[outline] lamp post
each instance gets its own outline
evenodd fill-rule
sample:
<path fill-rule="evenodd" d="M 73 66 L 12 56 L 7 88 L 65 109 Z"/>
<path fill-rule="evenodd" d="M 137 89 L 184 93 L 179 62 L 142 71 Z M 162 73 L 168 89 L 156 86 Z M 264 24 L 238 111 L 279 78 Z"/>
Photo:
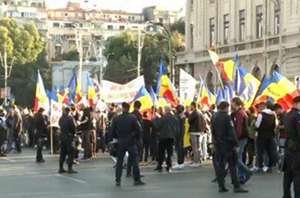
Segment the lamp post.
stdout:
<path fill-rule="evenodd" d="M 175 81 L 174 76 L 175 78 L 174 71 L 174 64 L 173 60 L 172 43 L 172 37 L 170 29 L 163 24 L 161 23 L 151 23 L 158 26 L 162 28 L 165 33 L 166 33 L 168 41 L 169 58 L 170 71 L 171 73 L 171 80 L 174 84 Z"/>

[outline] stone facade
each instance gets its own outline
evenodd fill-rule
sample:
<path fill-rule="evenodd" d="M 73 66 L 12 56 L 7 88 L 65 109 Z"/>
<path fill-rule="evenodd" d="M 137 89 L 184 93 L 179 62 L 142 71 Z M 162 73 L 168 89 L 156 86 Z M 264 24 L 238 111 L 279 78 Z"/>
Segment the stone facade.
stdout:
<path fill-rule="evenodd" d="M 191 71 L 196 77 L 201 75 L 204 79 L 208 72 L 214 70 L 207 51 L 209 49 L 213 49 L 219 54 L 222 59 L 230 59 L 237 55 L 240 57 L 240 63 L 251 71 L 257 70 L 262 74 L 266 73 L 269 74 L 274 63 L 280 65 L 280 71 L 289 78 L 293 80 L 296 75 L 300 75 L 300 0 L 187 0 L 186 5 L 186 51 L 178 54 L 176 64 Z"/>

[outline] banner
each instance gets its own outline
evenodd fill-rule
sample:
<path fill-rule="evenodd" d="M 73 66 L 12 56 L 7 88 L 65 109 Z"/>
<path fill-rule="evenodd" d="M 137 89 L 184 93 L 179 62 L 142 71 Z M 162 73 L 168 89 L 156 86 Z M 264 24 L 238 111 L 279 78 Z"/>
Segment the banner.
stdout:
<path fill-rule="evenodd" d="M 196 85 L 199 83 L 193 77 L 182 69 L 180 69 L 180 83 L 179 88 L 180 94 L 179 92 L 181 102 L 185 102 L 187 100 L 191 100 L 192 102 L 196 93 Z"/>
<path fill-rule="evenodd" d="M 132 102 L 132 101 L 142 86 L 145 86 L 144 80 L 144 76 L 141 76 L 137 78 L 124 85 L 104 80 L 102 81 L 101 86 L 101 98 L 107 103 L 117 103 L 128 102 Z"/>

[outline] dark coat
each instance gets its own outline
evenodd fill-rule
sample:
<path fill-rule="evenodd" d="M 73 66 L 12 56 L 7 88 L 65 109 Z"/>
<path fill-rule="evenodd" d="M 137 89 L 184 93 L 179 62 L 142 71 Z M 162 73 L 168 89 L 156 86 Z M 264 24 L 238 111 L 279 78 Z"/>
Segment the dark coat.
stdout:
<path fill-rule="evenodd" d="M 296 109 L 293 108 L 287 115 L 285 125 L 285 129 L 287 130 L 288 136 L 288 141 L 287 145 L 289 150 L 295 152 L 295 151 L 300 152 L 300 111 Z"/>
<path fill-rule="evenodd" d="M 76 128 L 74 120 L 72 116 L 65 114 L 63 114 L 59 121 L 59 125 L 61 130 L 61 139 L 62 141 L 67 140 L 73 140 L 74 136 L 76 132 Z"/>
<path fill-rule="evenodd" d="M 190 133 L 196 132 L 200 133 L 198 132 L 205 132 L 206 124 L 203 114 L 200 112 L 195 110 L 195 111 L 192 112 L 188 117 L 188 119 L 190 127 L 189 129 Z"/>
<path fill-rule="evenodd" d="M 238 147 L 238 142 L 234 128 L 231 118 L 226 112 L 222 112 L 220 111 L 215 114 L 212 118 L 212 126 L 211 124 L 212 129 L 212 133 L 213 141 L 216 150 L 227 152 L 225 151 L 231 151 L 235 148 Z"/>
<path fill-rule="evenodd" d="M 112 132 L 112 137 L 118 140 L 118 144 L 123 147 L 127 147 L 131 146 L 136 145 L 141 138 L 142 133 L 142 129 L 140 124 L 137 118 L 133 114 L 127 113 L 123 113 L 113 119 L 112 124 L 111 130 Z"/>
<path fill-rule="evenodd" d="M 157 130 L 159 140 L 160 139 L 175 139 L 176 134 L 180 133 L 179 132 L 179 122 L 176 117 L 170 113 L 169 113 L 159 118 L 158 118 L 153 121 L 153 125 L 156 130 Z"/>
<path fill-rule="evenodd" d="M 35 113 L 34 120 L 36 132 L 36 134 L 38 138 L 45 137 L 46 137 L 48 133 L 47 120 L 45 116 L 40 113 L 37 113 L 36 115 Z"/>

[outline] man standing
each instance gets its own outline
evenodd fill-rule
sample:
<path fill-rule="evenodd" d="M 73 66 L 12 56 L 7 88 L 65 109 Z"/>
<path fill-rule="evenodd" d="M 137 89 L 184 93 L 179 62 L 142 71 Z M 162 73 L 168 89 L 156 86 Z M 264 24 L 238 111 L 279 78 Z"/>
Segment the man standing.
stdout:
<path fill-rule="evenodd" d="M 175 133 L 175 146 L 177 153 L 177 165 L 173 168 L 176 169 L 183 169 L 184 167 L 184 161 L 185 157 L 184 152 L 184 140 L 185 126 L 184 126 L 186 118 L 184 112 L 184 106 L 180 105 L 177 107 L 177 111 L 176 115 L 178 123 L 178 131 L 176 135 Z"/>
<path fill-rule="evenodd" d="M 22 122 L 22 117 L 20 112 L 18 108 L 17 108 L 14 104 L 12 108 L 13 110 L 13 116 L 12 123 L 13 135 L 16 148 L 16 150 L 19 154 L 20 153 L 22 152 L 21 145 L 21 136 L 23 123 Z"/>
<path fill-rule="evenodd" d="M 190 127 L 190 136 L 192 148 L 193 156 L 193 165 L 191 165 L 196 167 L 199 166 L 201 162 L 200 157 L 200 144 L 199 139 L 200 141 L 200 136 L 204 134 L 206 125 L 205 120 L 202 114 L 202 113 L 197 110 L 197 106 L 195 102 L 192 102 L 190 108 L 191 112 L 188 118 L 189 123 Z"/>
<path fill-rule="evenodd" d="M 66 173 L 66 172 L 63 167 L 66 157 L 67 155 L 68 157 L 68 173 L 72 174 L 77 172 L 73 170 L 73 154 L 74 154 L 72 142 L 73 144 L 73 142 L 76 129 L 75 123 L 73 117 L 69 115 L 70 111 L 69 107 L 66 107 L 62 116 L 59 120 L 59 124 L 61 131 L 61 141 L 60 154 L 59 169 L 58 173 Z"/>
<path fill-rule="evenodd" d="M 287 115 L 285 124 L 285 128 L 288 134 L 287 137 L 283 169 L 284 173 L 283 182 L 283 194 L 284 192 L 283 198 L 291 198 L 291 184 L 294 183 L 294 197 L 300 197 L 300 96 L 293 99 L 294 104 L 292 109 Z"/>
<path fill-rule="evenodd" d="M 218 112 L 213 116 L 212 121 L 212 134 L 215 151 L 215 161 L 214 166 L 217 177 L 217 181 L 219 186 L 219 192 L 223 193 L 228 191 L 225 186 L 225 181 L 226 171 L 225 169 L 227 162 L 231 176 L 232 183 L 234 186 L 234 193 L 245 193 L 249 191 L 240 188 L 240 183 L 237 174 L 237 162 L 238 164 L 237 153 L 238 141 L 235 133 L 233 124 L 229 115 L 229 102 L 221 102 L 218 107 Z"/>
<path fill-rule="evenodd" d="M 139 133 L 140 140 L 139 138 L 137 141 L 138 153 L 139 157 L 139 161 L 143 160 L 142 159 L 143 151 L 143 121 L 142 116 L 140 112 L 141 105 L 140 101 L 135 101 L 133 106 L 134 108 L 133 112 L 132 113 L 137 119 L 142 130 L 140 135 Z M 132 173 L 132 159 L 130 155 L 129 155 L 127 163 L 127 177 L 131 177 Z"/>
<path fill-rule="evenodd" d="M 257 105 L 259 112 L 255 125 L 258 133 L 256 143 L 257 141 L 257 160 L 259 171 L 260 172 L 270 172 L 272 171 L 272 167 L 276 164 L 277 159 L 275 138 L 275 131 L 277 123 L 276 122 L 276 116 L 274 112 L 268 108 L 266 103 L 263 102 Z M 264 169 L 264 156 L 265 152 L 267 154 L 269 161 L 267 166 L 265 170 Z"/>
<path fill-rule="evenodd" d="M 172 114 L 171 109 L 170 107 L 165 107 L 163 116 L 154 120 L 153 123 L 154 128 L 156 128 L 158 132 L 158 137 L 159 141 L 158 146 L 158 164 L 156 170 L 160 172 L 162 171 L 162 166 L 165 159 L 166 158 L 166 163 L 167 167 L 166 168 L 167 172 L 170 172 L 172 167 L 172 162 L 173 148 L 175 136 L 178 133 L 179 125 L 175 115 Z M 167 152 L 167 158 L 165 156 L 165 152 Z"/>
<path fill-rule="evenodd" d="M 79 127 L 78 127 L 82 132 L 82 143 L 84 151 L 84 154 L 83 159 L 86 160 L 92 158 L 92 138 L 93 126 L 92 109 L 88 107 L 85 107 L 83 111 L 83 115 L 80 122 L 79 123 Z"/>
<path fill-rule="evenodd" d="M 233 98 L 231 103 L 232 111 L 232 115 L 231 115 L 234 125 L 235 130 L 238 140 L 239 144 L 238 151 L 238 168 L 239 176 L 241 180 L 242 183 L 246 183 L 250 178 L 251 174 L 251 172 L 245 164 L 244 165 L 243 158 L 243 154 L 244 154 L 247 143 L 248 137 L 248 117 L 243 107 L 243 103 L 240 98 L 236 97 L 234 98 Z"/>
<path fill-rule="evenodd" d="M 129 113 L 130 104 L 126 103 L 122 103 L 122 114 L 114 119 L 113 120 L 111 129 L 112 129 L 113 138 L 118 141 L 117 152 L 116 177 L 116 186 L 121 186 L 121 179 L 122 173 L 124 156 L 127 151 L 131 157 L 132 161 L 133 171 L 134 185 L 138 186 L 141 185 L 145 185 L 145 183 L 141 181 L 140 177 L 139 160 L 139 155 L 138 151 L 137 142 L 141 137 L 139 137 L 142 130 L 139 122 L 135 116 Z"/>
<path fill-rule="evenodd" d="M 34 118 L 35 127 L 36 131 L 37 145 L 36 162 L 38 163 L 42 163 L 46 161 L 43 158 L 42 152 L 44 143 L 47 136 L 48 129 L 47 124 L 47 120 L 45 116 L 43 114 L 45 110 L 44 108 L 40 108 L 36 114 Z"/>

